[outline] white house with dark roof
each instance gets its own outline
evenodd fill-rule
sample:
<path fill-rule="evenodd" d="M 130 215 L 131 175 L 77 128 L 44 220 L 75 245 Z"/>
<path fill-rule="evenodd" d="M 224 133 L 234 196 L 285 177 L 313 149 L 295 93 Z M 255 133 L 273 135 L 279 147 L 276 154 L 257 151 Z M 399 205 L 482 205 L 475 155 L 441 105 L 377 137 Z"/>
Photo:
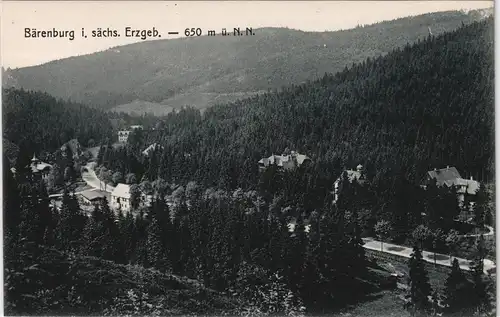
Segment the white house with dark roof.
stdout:
<path fill-rule="evenodd" d="M 142 125 L 131 125 L 129 130 L 122 130 L 118 131 L 118 141 L 122 143 L 126 143 L 131 133 L 136 130 L 142 130 L 144 129 Z"/>
<path fill-rule="evenodd" d="M 111 194 L 111 198 L 110 207 L 114 209 L 121 209 L 122 211 L 126 211 L 130 210 L 130 197 L 131 199 L 130 190 L 130 185 L 119 183 L 115 188 Z"/>
<path fill-rule="evenodd" d="M 116 210 L 121 208 L 122 211 L 129 211 L 131 208 L 131 198 L 130 185 L 121 183 L 119 183 L 115 188 L 111 194 L 110 205 L 111 208 Z M 153 200 L 152 195 L 147 195 L 141 192 L 139 203 L 142 206 L 150 206 Z"/>
<path fill-rule="evenodd" d="M 122 143 L 126 143 L 131 132 L 130 130 L 120 130 L 122 131 L 118 131 L 118 141 Z"/>
<path fill-rule="evenodd" d="M 259 167 L 260 169 L 264 169 L 272 165 L 276 165 L 280 169 L 288 170 L 296 168 L 308 161 L 311 159 L 305 155 L 299 153 L 292 150 L 289 155 L 285 153 L 281 155 L 271 155 L 270 157 L 264 158 L 258 161 Z"/>

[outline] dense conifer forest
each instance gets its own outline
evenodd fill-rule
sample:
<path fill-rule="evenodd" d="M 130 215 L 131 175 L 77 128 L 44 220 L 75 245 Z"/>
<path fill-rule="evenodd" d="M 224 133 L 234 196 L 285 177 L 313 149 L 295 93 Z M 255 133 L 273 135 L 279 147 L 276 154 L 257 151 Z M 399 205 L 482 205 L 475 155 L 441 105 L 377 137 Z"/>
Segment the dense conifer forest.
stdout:
<path fill-rule="evenodd" d="M 4 127 L 3 134 L 4 138 L 18 146 L 29 150 L 33 153 L 40 153 L 40 151 L 54 151 L 71 139 L 77 138 L 82 144 L 87 145 L 91 139 L 98 143 L 110 137 L 112 130 L 107 116 L 104 112 L 90 108 L 84 105 L 58 100 L 48 94 L 15 89 L 4 89 L 2 98 Z"/>
<path fill-rule="evenodd" d="M 279 154 L 287 148 L 310 156 L 313 162 L 314 182 L 328 177 L 325 182 L 331 184 L 345 168 L 352 168 L 361 163 L 374 183 L 397 176 L 418 184 L 427 170 L 454 165 L 465 177 L 471 176 L 482 181 L 491 181 L 493 173 L 494 114 L 493 93 L 493 24 L 491 20 L 462 27 L 456 31 L 427 39 L 394 51 L 386 56 L 369 59 L 334 75 L 326 74 L 321 80 L 252 98 L 207 110 L 203 116 L 196 110 L 186 110 L 170 115 L 164 121 L 163 132 L 137 136 L 129 149 L 141 150 L 153 142 L 160 142 L 165 147 L 151 159 L 157 161 L 148 171 L 146 177 L 153 180 L 158 176 L 170 182 L 179 183 L 195 180 L 207 185 L 233 189 L 238 187 L 255 188 L 258 182 L 257 161 L 274 153 Z M 143 174 L 141 170 L 133 170 L 123 165 L 126 160 L 108 158 L 105 166 L 125 174 L 129 172 Z M 118 152 L 122 155 L 137 156 L 138 152 Z"/>
<path fill-rule="evenodd" d="M 201 115 L 197 109 L 186 109 L 161 119 L 154 129 L 132 133 L 126 146 L 113 147 L 111 140 L 102 141 L 97 161 L 101 174 L 119 173 L 131 186 L 133 212 L 112 211 L 105 200 L 86 215 L 73 194 L 65 191 L 60 209 L 49 206 L 45 182 L 26 182 L 21 169 L 16 175 L 4 167 L 4 226 L 7 314 L 52 314 L 63 311 L 69 314 L 142 315 L 181 315 L 190 313 L 225 314 L 242 316 L 332 314 L 384 288 L 389 277 L 364 252 L 362 236 L 376 236 L 415 246 L 409 265 L 407 308 L 412 314 L 435 315 L 441 312 L 440 299 L 446 303 L 444 313 L 475 312 L 485 315 L 491 313 L 491 283 L 485 278 L 482 265 L 487 253 L 483 239 L 479 239 L 471 256 L 475 262 L 471 274 L 466 276 L 455 263 L 444 291 L 431 288 L 420 249 L 452 253 L 444 240 L 454 235 L 453 221 L 460 211 L 453 189 L 439 188 L 431 182 L 425 191 L 420 186 L 424 173 L 433 167 L 452 166 L 485 182 L 493 180 L 493 18 L 394 50 L 384 57 L 371 58 L 333 75 L 327 73 L 322 79 L 226 105 L 217 105 Z M 286 150 L 296 150 L 311 157 L 311 162 L 288 172 L 274 166 L 259 172 L 257 160 Z M 482 186 L 474 209 L 477 223 L 492 224 L 489 198 Z M 343 169 L 365 165 L 367 185 L 349 182 Z M 138 198 L 140 191 L 153 197 L 151 207 L 141 207 Z M 343 190 L 333 205 L 333 182 L 340 177 Z M 154 141 L 162 145 L 147 158 L 141 152 Z M 462 307 L 459 298 L 472 298 L 469 305 Z M 107 132 L 107 127 L 95 126 L 95 133 Z M 59 133 L 65 121 L 53 127 Z M 84 133 L 74 128 L 71 133 Z"/>

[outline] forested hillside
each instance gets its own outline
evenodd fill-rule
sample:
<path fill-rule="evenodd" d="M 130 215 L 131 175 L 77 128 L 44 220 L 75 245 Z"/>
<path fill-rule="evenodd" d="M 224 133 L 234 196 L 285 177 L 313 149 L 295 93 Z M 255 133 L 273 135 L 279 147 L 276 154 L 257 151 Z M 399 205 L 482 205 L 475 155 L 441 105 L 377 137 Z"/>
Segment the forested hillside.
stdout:
<path fill-rule="evenodd" d="M 448 238 L 458 235 L 454 227 L 460 208 L 454 190 L 429 184 L 425 190 L 420 186 L 423 174 L 430 168 L 455 165 L 463 175 L 488 180 L 493 170 L 493 17 L 393 51 L 384 56 L 369 59 L 321 79 L 230 104 L 214 106 L 202 115 L 194 108 L 170 114 L 150 130 L 132 132 L 125 147 L 113 147 L 111 142 L 103 142 L 97 158 L 97 175 L 107 175 L 130 184 L 130 211 L 111 210 L 105 198 L 88 213 L 83 211 L 75 195 L 64 191 L 60 208 L 49 205 L 45 182 L 29 181 L 30 171 L 19 170 L 15 175 L 4 167 L 4 221 L 6 301 L 9 313 L 22 315 L 63 313 L 87 315 L 182 315 L 206 313 L 246 316 L 278 316 L 331 315 L 364 302 L 384 288 L 398 287 L 394 277 L 366 255 L 362 237 L 380 235 L 397 243 L 414 245 L 408 276 L 398 284 L 408 284 L 408 300 L 397 299 L 395 303 L 423 317 L 441 312 L 495 314 L 491 299 L 492 281 L 484 275 L 485 241 L 481 237 L 473 249 L 470 277 L 461 272 L 457 260 L 447 280 L 430 284 L 420 249 L 451 255 L 458 243 L 448 243 Z M 257 160 L 289 149 L 308 155 L 312 162 L 286 172 L 273 165 L 259 173 Z M 490 198 L 481 185 L 473 210 L 475 226 L 492 225 Z M 342 170 L 361 163 L 366 167 L 365 183 L 349 182 Z M 342 175 L 338 200 L 332 204 L 333 181 Z M 154 141 L 163 145 L 146 157 L 141 152 Z M 150 206 L 143 205 L 142 194 L 153 197 Z M 130 118 L 124 117 L 112 121 L 119 126 Z M 445 305 L 440 308 L 438 298 L 444 298 Z"/>
<path fill-rule="evenodd" d="M 455 11 L 435 13 L 383 22 L 372 25 L 334 32 L 308 32 L 279 28 L 254 29 L 256 36 L 232 37 L 202 37 L 154 41 L 118 47 L 94 54 L 64 59 L 39 66 L 10 70 L 5 75 L 5 85 L 47 92 L 53 96 L 85 103 L 99 108 L 141 112 L 148 111 L 158 114 L 167 113 L 176 107 L 191 106 L 202 109 L 217 103 L 223 103 L 243 98 L 256 93 L 320 78 L 325 73 L 335 73 L 352 64 L 390 52 L 394 49 L 425 38 L 430 30 L 435 35 L 454 30 L 463 23 L 468 24 L 483 17 L 482 12 L 472 11 L 467 13 Z"/>
<path fill-rule="evenodd" d="M 71 139 L 76 138 L 85 146 L 92 138 L 96 143 L 111 137 L 111 126 L 106 113 L 86 106 L 56 99 L 44 93 L 13 89 L 4 89 L 2 98 L 3 116 L 3 137 L 10 142 L 3 142 L 11 148 L 10 143 L 22 148 L 21 151 L 29 150 L 32 154 L 42 151 L 53 151 Z"/>
<path fill-rule="evenodd" d="M 370 179 L 376 181 L 396 175 L 419 184 L 425 172 L 436 167 L 454 166 L 466 177 L 470 176 L 483 181 L 491 180 L 493 169 L 494 114 L 493 91 L 493 18 L 462 27 L 456 31 L 433 37 L 394 51 L 383 57 L 372 58 L 334 75 L 326 75 L 320 80 L 230 104 L 211 108 L 202 117 L 196 110 L 186 110 L 166 118 L 164 135 L 132 140 L 132 146 L 139 149 L 159 140 L 165 148 L 152 163 L 146 161 L 147 176 L 153 180 L 159 175 L 165 180 L 182 183 L 195 179 L 211 186 L 254 188 L 258 181 L 257 162 L 260 158 L 289 149 L 298 151 L 311 157 L 314 163 L 314 179 L 331 185 L 343 168 L 352 168 L 360 163 L 364 165 Z M 142 174 L 141 170 L 131 170 L 122 152 L 119 160 L 109 158 L 109 167 L 125 174 L 130 172 Z"/>

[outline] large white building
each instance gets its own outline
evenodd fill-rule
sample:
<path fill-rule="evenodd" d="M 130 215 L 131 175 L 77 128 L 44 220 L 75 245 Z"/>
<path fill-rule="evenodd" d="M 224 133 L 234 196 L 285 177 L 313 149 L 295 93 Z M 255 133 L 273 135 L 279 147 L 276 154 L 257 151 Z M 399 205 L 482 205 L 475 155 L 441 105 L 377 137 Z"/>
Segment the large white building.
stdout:
<path fill-rule="evenodd" d="M 131 210 L 131 200 L 130 185 L 121 183 L 119 183 L 115 188 L 111 194 L 111 208 L 116 210 L 120 209 L 125 212 Z M 152 202 L 152 196 L 141 193 L 139 202 L 140 206 L 149 206 Z"/>
<path fill-rule="evenodd" d="M 132 133 L 132 131 L 139 130 L 143 130 L 143 126 L 141 125 L 132 125 L 131 127 L 130 125 L 130 130 L 122 130 L 118 131 L 118 141 L 122 143 L 126 143 L 128 140 L 130 133 Z"/>
<path fill-rule="evenodd" d="M 121 209 L 122 211 L 126 211 L 130 210 L 130 202 L 131 198 L 130 191 L 130 187 L 129 185 L 120 183 L 115 188 L 111 194 L 111 208 L 116 209 Z"/>
<path fill-rule="evenodd" d="M 122 143 L 126 143 L 131 132 L 130 130 L 120 130 L 122 131 L 118 131 L 118 141 Z"/>

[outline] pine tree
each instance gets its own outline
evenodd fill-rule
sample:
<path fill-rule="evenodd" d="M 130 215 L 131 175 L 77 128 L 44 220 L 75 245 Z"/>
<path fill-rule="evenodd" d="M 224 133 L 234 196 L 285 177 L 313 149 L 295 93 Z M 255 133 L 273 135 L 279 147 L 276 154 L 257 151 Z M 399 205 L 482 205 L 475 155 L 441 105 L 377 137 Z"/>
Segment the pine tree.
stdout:
<path fill-rule="evenodd" d="M 294 295 L 298 295 L 300 290 L 304 288 L 302 284 L 305 265 L 304 255 L 306 254 L 307 240 L 307 234 L 305 231 L 305 224 L 302 215 L 298 216 L 293 232 L 289 240 L 288 247 L 290 250 L 289 256 L 286 262 L 287 266 L 287 281 L 290 289 Z"/>
<path fill-rule="evenodd" d="M 131 212 L 129 210 L 123 219 L 119 223 L 120 232 L 123 240 L 124 249 L 126 262 L 130 263 L 132 261 L 133 255 L 135 251 L 137 241 L 136 240 L 136 234 L 137 236 L 134 218 Z"/>
<path fill-rule="evenodd" d="M 71 196 L 65 189 L 62 199 L 62 205 L 60 215 L 60 221 L 58 227 L 58 242 L 63 250 L 77 252 L 81 243 L 81 239 L 86 220 L 86 218 L 81 211 L 77 200 L 73 193 Z"/>
<path fill-rule="evenodd" d="M 310 228 L 307 250 L 304 256 L 304 270 L 301 283 L 300 296 L 307 307 L 321 307 L 321 276 L 318 269 L 319 265 L 320 256 L 319 252 L 320 248 L 320 241 L 319 216 L 318 214 L 312 214 L 309 222 Z M 275 233 L 275 230 L 270 231 Z"/>
<path fill-rule="evenodd" d="M 473 304 L 476 311 L 481 314 L 489 313 L 491 309 L 491 300 L 489 292 L 490 284 L 484 274 L 484 261 L 486 254 L 485 243 L 483 235 L 480 235 L 476 242 L 474 259 L 470 264 L 472 276 L 473 284 L 473 292 L 474 294 L 471 301 Z"/>
<path fill-rule="evenodd" d="M 476 199 L 473 210 L 473 218 L 474 222 L 479 228 L 483 228 L 490 213 L 490 209 L 489 206 L 490 200 L 488 192 L 482 183 L 476 194 Z"/>
<path fill-rule="evenodd" d="M 92 256 L 101 257 L 102 253 L 103 244 L 105 243 L 103 233 L 102 226 L 103 216 L 98 205 L 96 205 L 93 210 L 91 216 L 86 223 L 85 227 L 83 231 L 83 240 L 84 242 L 81 248 L 81 253 L 88 256 Z"/>
<path fill-rule="evenodd" d="M 389 236 L 392 229 L 391 226 L 390 222 L 383 220 L 379 220 L 376 224 L 374 229 L 378 239 L 381 241 L 381 251 L 383 251 L 383 243 Z"/>
<path fill-rule="evenodd" d="M 346 242 L 348 254 L 347 257 L 349 265 L 349 273 L 352 277 L 356 277 L 363 276 L 366 272 L 366 266 L 367 264 L 365 256 L 365 250 L 363 247 L 364 243 L 361 236 L 361 230 L 359 224 L 359 220 L 358 216 L 356 212 L 349 214 L 346 225 L 346 236 L 347 240 Z"/>
<path fill-rule="evenodd" d="M 100 202 L 100 209 L 102 213 L 103 217 L 102 224 L 103 232 L 106 242 L 103 246 L 103 253 L 102 257 L 108 260 L 112 260 L 118 263 L 125 263 L 125 251 L 122 237 L 119 230 L 117 218 L 109 206 L 107 199 L 106 198 Z"/>
<path fill-rule="evenodd" d="M 470 299 L 472 288 L 469 282 L 464 274 L 460 268 L 458 260 L 454 258 L 452 265 L 451 271 L 445 283 L 445 288 L 443 293 L 444 297 L 445 312 L 448 313 L 455 314 L 460 312 L 466 315 L 468 314 L 472 314 L 472 310 L 467 310 L 470 306 Z"/>
<path fill-rule="evenodd" d="M 143 210 L 136 215 L 135 220 L 136 235 L 135 238 L 136 242 L 136 246 L 133 258 L 133 262 L 141 265 L 148 266 L 148 262 L 147 255 L 148 251 L 147 246 L 147 237 L 148 233 L 147 229 L 148 227 L 148 223 L 144 216 Z"/>
<path fill-rule="evenodd" d="M 318 288 L 322 293 L 321 299 L 323 303 L 336 305 L 341 304 L 335 300 L 335 296 L 339 290 L 336 286 L 338 275 L 337 268 L 344 264 L 337 262 L 338 248 L 339 241 L 342 239 L 342 235 L 339 229 L 342 225 L 340 220 L 341 218 L 337 209 L 334 207 L 329 212 L 325 213 L 320 220 L 319 226 L 320 234 L 320 238 L 319 245 L 316 252 L 317 256 L 318 274 L 322 277 L 318 282 Z"/>
<path fill-rule="evenodd" d="M 432 291 L 427 272 L 425 268 L 425 263 L 422 257 L 422 253 L 418 245 L 413 246 L 413 252 L 409 261 L 409 279 L 408 281 L 410 285 L 409 293 L 407 296 L 408 301 L 405 306 L 413 316 L 425 316 L 430 312 L 431 304 L 429 300 Z"/>
<path fill-rule="evenodd" d="M 3 199 L 4 236 L 6 248 L 12 243 L 15 243 L 19 237 L 19 227 L 21 220 L 21 199 L 17 183 L 7 163 L 9 161 L 4 153 L 4 167 L 3 172 L 4 176 Z"/>
<path fill-rule="evenodd" d="M 161 233 L 161 228 L 158 220 L 154 215 L 148 227 L 147 233 L 147 237 L 146 246 L 148 251 L 147 254 L 147 261 L 148 265 L 162 271 L 169 270 L 166 261 L 166 253 L 162 242 Z"/>

